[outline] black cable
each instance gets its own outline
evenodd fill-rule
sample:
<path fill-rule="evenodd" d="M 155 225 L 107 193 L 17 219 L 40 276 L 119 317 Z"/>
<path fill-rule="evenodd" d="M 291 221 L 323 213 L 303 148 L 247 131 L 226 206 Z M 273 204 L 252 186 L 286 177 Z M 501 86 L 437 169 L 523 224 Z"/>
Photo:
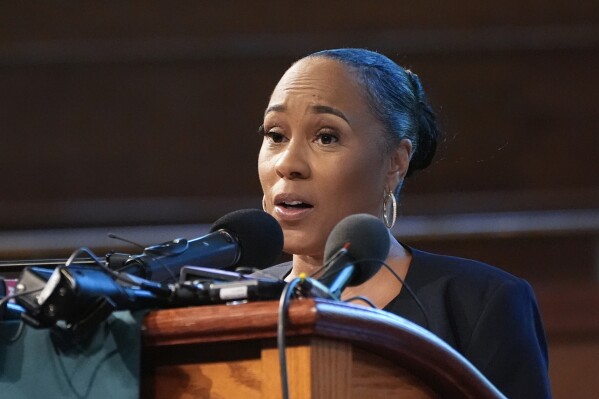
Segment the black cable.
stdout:
<path fill-rule="evenodd" d="M 430 324 L 428 315 L 424 308 L 424 307 L 409 285 L 394 271 L 390 265 L 385 262 L 378 259 L 373 259 L 375 258 L 370 259 L 361 259 L 353 263 L 373 262 L 377 262 L 388 269 L 397 280 L 401 283 L 403 287 L 405 287 L 410 295 L 414 300 L 422 313 L 425 319 L 426 328 L 430 330 Z"/>
<path fill-rule="evenodd" d="M 422 304 L 412 289 L 393 269 L 390 265 L 383 261 L 379 259 L 371 258 L 366 258 L 364 259 L 356 260 L 354 264 L 369 262 L 375 262 L 379 263 L 390 271 L 395 278 L 405 287 L 409 294 L 414 300 L 424 317 L 425 321 L 425 327 L 430 330 L 430 321 L 427 313 Z M 322 267 L 310 275 L 310 278 L 322 271 L 324 273 L 334 260 L 335 260 L 345 252 L 347 252 L 344 246 Z M 368 303 L 372 307 L 376 308 L 368 298 L 362 297 L 364 298 L 356 298 L 364 301 Z"/>
<path fill-rule="evenodd" d="M 4 315 L 5 309 L 9 301 L 20 296 L 27 295 L 42 291 L 43 287 L 37 289 L 26 291 L 21 292 L 8 296 L 3 297 L 0 301 L 0 320 L 2 320 Z M 0 335 L 0 338 L 7 343 L 11 343 L 15 342 L 19 339 L 22 334 L 24 325 L 24 321 L 19 321 L 19 326 L 15 334 L 11 337 L 7 337 L 3 335 Z"/>
<path fill-rule="evenodd" d="M 124 273 L 120 273 L 107 266 L 105 262 L 101 262 L 97 256 L 87 247 L 81 247 L 73 252 L 65 264 L 66 267 L 69 267 L 73 261 L 80 253 L 85 253 L 102 269 L 110 275 L 116 280 L 119 280 L 132 286 L 136 286 L 140 288 L 145 289 L 155 294 L 162 296 L 167 296 L 171 294 L 171 291 L 160 283 L 147 280 Z"/>
<path fill-rule="evenodd" d="M 133 285 L 139 285 L 132 280 L 128 278 L 128 275 L 123 275 L 109 268 L 105 263 L 101 262 L 97 256 L 87 247 L 81 247 L 74 251 L 65 263 L 64 267 L 69 267 L 77 256 L 82 253 L 86 253 L 90 258 L 94 260 L 94 263 L 104 270 L 114 278 Z"/>
<path fill-rule="evenodd" d="M 387 268 L 392 274 L 406 289 L 417 305 L 419 309 L 422 313 L 425 319 L 425 325 L 427 329 L 430 329 L 430 323 L 428 315 L 424 308 L 424 307 L 412 289 L 393 269 L 390 265 L 380 259 L 370 258 L 363 259 L 357 260 L 353 263 L 356 264 L 369 262 L 376 262 Z M 311 274 L 311 277 L 321 271 L 325 272 L 332 262 L 334 260 L 343 253 L 344 248 L 341 248 L 332 258 L 327 264 L 319 269 L 315 272 Z M 376 307 L 368 298 L 364 297 L 356 297 L 351 299 L 362 300 L 367 303 L 374 308 Z M 348 300 L 344 302 L 350 302 Z"/>
<path fill-rule="evenodd" d="M 145 247 L 142 245 L 136 242 L 123 237 L 117 235 L 113 233 L 109 233 L 106 235 L 110 238 L 125 242 L 137 247 L 143 250 L 145 250 Z"/>
<path fill-rule="evenodd" d="M 344 301 L 343 302 L 347 303 L 360 300 L 366 303 L 372 308 L 377 309 L 376 305 L 366 297 L 364 296 L 359 295 L 359 296 L 352 297 Z"/>
<path fill-rule="evenodd" d="M 408 292 L 412 297 L 421 311 L 425 319 L 426 328 L 430 330 L 430 323 L 428 315 L 419 299 L 414 292 L 410 286 L 392 269 L 390 265 L 385 262 L 381 262 L 383 266 L 384 266 L 400 281 L 404 288 L 406 288 Z"/>
<path fill-rule="evenodd" d="M 277 345 L 279 354 L 280 372 L 282 395 L 282 399 L 289 399 L 286 351 L 286 332 L 287 316 L 290 300 L 294 292 L 297 285 L 305 280 L 302 278 L 296 278 L 287 284 L 284 288 L 280 298 L 278 310 L 277 339 Z"/>
<path fill-rule="evenodd" d="M 79 379 L 71 378 L 65 364 L 66 356 L 61 356 L 61 351 L 56 341 L 51 339 L 52 346 L 56 357 L 56 362 L 59 366 L 62 374 L 72 392 L 77 398 L 82 399 L 88 398 L 91 391 L 94 385 L 94 382 L 98 376 L 101 368 L 104 365 L 113 357 L 119 356 L 119 348 L 116 348 L 105 354 L 98 360 L 95 365 L 88 381 L 81 382 L 82 388 L 78 389 L 75 385 Z M 79 392 L 84 390 L 84 392 Z"/>
<path fill-rule="evenodd" d="M 65 263 L 64 266 L 69 267 L 77 257 L 79 255 L 82 253 L 86 253 L 94 262 L 95 263 L 101 267 L 105 266 L 98 258 L 89 248 L 85 247 L 81 247 L 76 250 L 72 252 L 72 253 Z"/>

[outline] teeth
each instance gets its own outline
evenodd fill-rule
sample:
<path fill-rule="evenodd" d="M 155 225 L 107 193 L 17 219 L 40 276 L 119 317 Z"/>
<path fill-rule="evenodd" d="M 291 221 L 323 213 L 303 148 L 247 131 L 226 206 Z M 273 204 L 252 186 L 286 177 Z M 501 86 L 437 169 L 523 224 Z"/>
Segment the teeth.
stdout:
<path fill-rule="evenodd" d="M 302 203 L 301 201 L 284 201 L 283 203 L 286 205 L 291 205 L 291 206 L 303 204 Z"/>

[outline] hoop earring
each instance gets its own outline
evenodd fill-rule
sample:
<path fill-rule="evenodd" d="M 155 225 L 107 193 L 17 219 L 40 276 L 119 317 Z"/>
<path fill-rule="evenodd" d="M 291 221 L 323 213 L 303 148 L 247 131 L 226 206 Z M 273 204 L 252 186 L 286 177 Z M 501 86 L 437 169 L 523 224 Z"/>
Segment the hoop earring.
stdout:
<path fill-rule="evenodd" d="M 266 213 L 266 209 L 265 196 L 263 196 L 262 201 L 262 205 L 263 211 L 265 211 Z"/>
<path fill-rule="evenodd" d="M 397 211 L 397 206 L 396 199 L 391 190 L 386 189 L 384 194 L 383 211 L 383 221 L 385 225 L 390 230 L 394 225 L 396 221 Z M 391 203 L 391 206 L 388 204 Z"/>

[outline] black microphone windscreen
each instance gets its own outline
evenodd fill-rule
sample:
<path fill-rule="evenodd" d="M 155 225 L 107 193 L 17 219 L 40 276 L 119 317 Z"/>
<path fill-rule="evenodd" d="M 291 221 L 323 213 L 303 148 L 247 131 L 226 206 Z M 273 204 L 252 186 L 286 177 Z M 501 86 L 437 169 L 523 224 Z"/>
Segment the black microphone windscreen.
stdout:
<path fill-rule="evenodd" d="M 210 231 L 212 232 L 223 229 L 234 234 L 238 240 L 241 248 L 241 256 L 237 264 L 243 266 L 249 266 L 262 269 L 271 265 L 280 257 L 283 247 L 283 233 L 279 224 L 272 216 L 265 212 L 257 209 L 245 209 L 232 212 L 220 218 L 213 224 Z"/>
<path fill-rule="evenodd" d="M 329 235 L 325 247 L 325 265 L 345 244 L 349 243 L 348 253 L 354 260 L 359 261 L 355 263 L 356 271 L 350 285 L 358 285 L 366 281 L 379 271 L 382 262 L 386 260 L 390 247 L 389 231 L 381 220 L 369 214 L 355 214 L 347 217 L 340 221 L 333 229 Z M 359 262 L 363 259 L 375 259 L 379 261 Z"/>

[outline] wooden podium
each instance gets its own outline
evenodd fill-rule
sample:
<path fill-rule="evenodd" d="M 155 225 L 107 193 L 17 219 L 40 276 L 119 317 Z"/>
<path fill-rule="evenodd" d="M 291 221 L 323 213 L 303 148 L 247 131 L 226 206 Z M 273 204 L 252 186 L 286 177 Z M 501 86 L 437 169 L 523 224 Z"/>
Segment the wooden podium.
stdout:
<path fill-rule="evenodd" d="M 287 357 L 290 399 L 405 398 L 504 398 L 469 362 L 437 337 L 412 323 L 389 313 L 348 304 L 323 300 L 293 300 L 289 309 L 287 344 Z M 142 398 L 208 398 L 273 399 L 282 397 L 276 339 L 278 301 L 159 310 L 146 316 L 143 328 L 142 377 Z"/>

